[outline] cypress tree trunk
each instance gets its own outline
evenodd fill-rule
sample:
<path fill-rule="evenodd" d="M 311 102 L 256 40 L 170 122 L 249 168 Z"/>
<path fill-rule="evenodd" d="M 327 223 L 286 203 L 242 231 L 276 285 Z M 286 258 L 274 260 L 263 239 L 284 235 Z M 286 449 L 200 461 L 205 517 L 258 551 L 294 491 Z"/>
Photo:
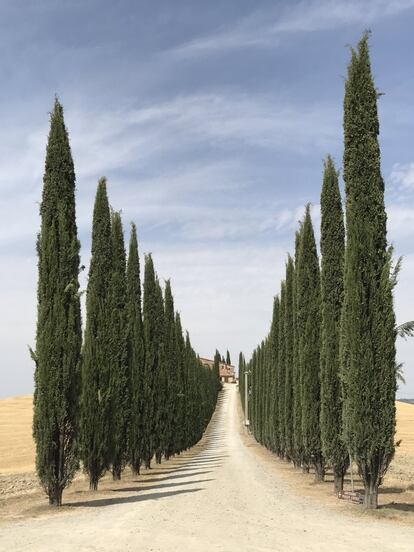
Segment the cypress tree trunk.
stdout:
<path fill-rule="evenodd" d="M 334 490 L 336 494 L 343 489 L 343 481 L 349 462 L 349 455 L 341 439 L 342 429 L 342 399 L 339 375 L 339 349 L 340 323 L 343 295 L 343 271 L 345 240 L 345 234 L 341 200 L 338 183 L 338 176 L 332 159 L 329 155 L 325 163 L 323 183 L 321 195 L 321 253 L 322 257 L 321 282 L 322 316 L 321 381 L 321 408 L 320 417 L 323 454 L 332 466 L 334 473 Z"/>
<path fill-rule="evenodd" d="M 85 335 L 82 359 L 82 400 L 81 417 L 82 425 L 81 438 L 83 466 L 89 477 L 91 489 L 96 490 L 99 480 L 110 466 L 112 453 L 110 437 L 111 403 L 110 387 L 112 355 L 111 310 L 112 249 L 111 242 L 111 220 L 106 187 L 106 181 L 103 177 L 99 182 L 94 206 L 92 236 L 92 251 L 86 299 L 86 320 Z"/>
<path fill-rule="evenodd" d="M 110 390 L 111 401 L 110 434 L 110 445 L 112 461 L 112 471 L 114 480 L 119 480 L 127 460 L 127 443 L 130 407 L 128 363 L 127 354 L 127 322 L 126 299 L 126 259 L 122 223 L 120 214 L 115 211 L 112 215 L 111 237 L 112 249 L 112 268 L 110 296 L 111 304 L 111 347 L 112 353 L 111 357 Z"/>
<path fill-rule="evenodd" d="M 143 383 L 144 373 L 145 353 L 141 306 L 141 290 L 140 269 L 136 228 L 132 223 L 130 239 L 127 272 L 127 355 L 129 375 L 129 383 L 130 413 L 128 437 L 129 450 L 128 454 L 132 472 L 138 475 L 143 457 L 142 443 L 143 435 L 143 397 L 144 387 Z"/>
<path fill-rule="evenodd" d="M 390 256 L 387 252 L 386 215 L 384 204 L 384 186 L 380 169 L 380 150 L 378 140 L 379 126 L 377 110 L 377 93 L 372 79 L 368 45 L 368 33 L 359 42 L 357 51 L 352 50 L 345 90 L 344 109 L 344 174 L 346 197 L 346 218 L 347 240 L 345 252 L 344 285 L 340 352 L 343 389 L 343 435 L 347 447 L 356 461 L 365 487 L 365 508 L 376 508 L 378 488 L 394 454 L 396 372 L 395 367 L 395 319 L 393 309 L 392 285 L 390 281 Z"/>
<path fill-rule="evenodd" d="M 41 227 L 37 242 L 38 262 L 38 296 L 36 350 L 32 355 L 36 362 L 35 377 L 33 435 L 36 444 L 36 470 L 41 483 L 49 498 L 49 504 L 61 506 L 63 489 L 70 484 L 78 467 L 78 423 L 79 367 L 81 344 L 81 320 L 78 277 L 80 245 L 77 236 L 75 208 L 75 172 L 61 105 L 56 98 L 50 122 L 50 129 L 46 154 L 43 194 L 40 211 Z"/>
<path fill-rule="evenodd" d="M 306 211 L 301 233 L 300 252 L 297 270 L 297 297 L 299 358 L 301 381 L 302 431 L 306 465 L 313 464 L 315 471 L 315 480 L 320 481 L 324 479 L 324 460 L 322 455 L 319 418 L 320 420 L 320 380 L 319 376 L 320 362 L 320 322 L 321 318 L 320 283 L 319 265 L 313 229 L 308 204 Z"/>

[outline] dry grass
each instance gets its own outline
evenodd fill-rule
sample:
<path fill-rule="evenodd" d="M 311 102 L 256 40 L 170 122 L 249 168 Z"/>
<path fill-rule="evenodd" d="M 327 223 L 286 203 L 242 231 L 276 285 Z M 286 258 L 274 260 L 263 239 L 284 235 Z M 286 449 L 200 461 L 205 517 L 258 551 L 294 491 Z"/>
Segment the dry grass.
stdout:
<path fill-rule="evenodd" d="M 33 471 L 35 466 L 35 449 L 32 437 L 32 418 L 33 414 L 32 395 L 0 400 L 0 474 L 13 474 L 29 472 Z"/>

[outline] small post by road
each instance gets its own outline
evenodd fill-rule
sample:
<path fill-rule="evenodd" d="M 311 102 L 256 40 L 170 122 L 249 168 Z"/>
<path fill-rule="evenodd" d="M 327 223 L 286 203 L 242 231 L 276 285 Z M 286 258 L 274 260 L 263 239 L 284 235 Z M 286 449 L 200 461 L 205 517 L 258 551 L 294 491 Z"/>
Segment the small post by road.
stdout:
<path fill-rule="evenodd" d="M 248 399 L 249 395 L 248 390 L 248 370 L 245 370 L 244 374 L 245 378 L 245 390 L 244 388 L 245 394 L 245 425 L 247 428 L 250 424 L 249 420 L 248 403 Z"/>

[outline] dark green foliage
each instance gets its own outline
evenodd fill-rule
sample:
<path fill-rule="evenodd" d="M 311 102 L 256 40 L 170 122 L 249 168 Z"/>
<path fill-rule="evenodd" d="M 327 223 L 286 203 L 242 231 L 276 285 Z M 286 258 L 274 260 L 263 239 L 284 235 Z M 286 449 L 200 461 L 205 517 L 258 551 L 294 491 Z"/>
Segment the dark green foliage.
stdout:
<path fill-rule="evenodd" d="M 285 384 L 286 362 L 285 316 L 286 296 L 286 285 L 283 280 L 281 284 L 278 330 L 278 349 L 277 372 L 277 376 L 276 380 L 278 401 L 277 427 L 278 439 L 278 452 L 281 457 L 285 456 L 286 445 L 285 438 Z"/>
<path fill-rule="evenodd" d="M 308 204 L 301 231 L 300 251 L 298 264 L 296 268 L 297 274 L 297 307 L 298 354 L 300 377 L 302 420 L 302 436 L 306 463 L 314 465 L 317 479 L 323 479 L 324 464 L 322 456 L 319 421 L 320 417 L 320 381 L 319 377 L 320 363 L 320 335 L 321 315 L 320 274 L 316 246 L 310 213 L 310 209 Z"/>
<path fill-rule="evenodd" d="M 179 380 L 179 367 L 177 345 L 177 336 L 175 322 L 174 300 L 172 294 L 170 281 L 168 280 L 165 287 L 165 363 L 166 393 L 164 398 L 166 415 L 165 425 L 164 446 L 164 454 L 167 460 L 177 449 L 176 436 L 179 422 L 178 417 L 178 408 L 179 404 L 178 399 L 180 389 Z"/>
<path fill-rule="evenodd" d="M 394 454 L 396 380 L 395 375 L 395 322 L 390 275 L 390 259 L 387 253 L 386 216 L 384 205 L 384 185 L 380 170 L 379 126 L 377 110 L 377 94 L 371 72 L 367 33 L 359 43 L 356 51 L 352 50 L 345 89 L 344 110 L 344 174 L 346 197 L 346 220 L 347 240 L 345 254 L 344 281 L 344 298 L 341 325 L 341 373 L 343 384 L 343 436 L 347 447 L 351 452 L 358 465 L 365 487 L 365 505 L 369 508 L 376 508 L 378 488 Z"/>
<path fill-rule="evenodd" d="M 145 348 L 145 361 L 143 377 L 142 402 L 143 406 L 142 421 L 143 426 L 142 441 L 142 459 L 145 463 L 145 467 L 150 467 L 152 456 L 156 451 L 159 439 L 158 430 L 159 414 L 156 410 L 158 402 L 155 396 L 157 381 L 160 371 L 161 358 L 159 347 L 160 340 L 159 309 L 159 285 L 155 273 L 151 255 L 146 255 L 145 260 L 143 304 L 143 324 Z"/>
<path fill-rule="evenodd" d="M 343 271 L 345 240 L 345 234 L 341 200 L 338 183 L 338 176 L 332 158 L 328 155 L 324 168 L 324 175 L 321 196 L 321 287 L 322 309 L 322 324 L 321 328 L 322 338 L 320 373 L 321 383 L 321 400 L 320 423 L 323 454 L 334 470 L 335 488 L 336 493 L 343 489 L 343 478 L 349 463 L 349 455 L 341 439 L 342 427 L 342 400 L 339 375 L 339 344 L 341 311 L 343 298 Z"/>
<path fill-rule="evenodd" d="M 284 316 L 284 326 L 285 368 L 285 380 L 284 395 L 284 409 L 283 413 L 284 419 L 284 429 L 285 443 L 284 452 L 287 459 L 292 459 L 294 455 L 293 436 L 294 432 L 292 410 L 293 412 L 293 387 L 294 383 L 293 376 L 294 350 L 293 294 L 294 278 L 294 264 L 292 259 L 289 254 L 286 269 L 286 274 Z"/>
<path fill-rule="evenodd" d="M 245 410 L 245 377 L 246 379 L 245 373 L 246 367 L 243 353 L 241 351 L 239 354 L 238 370 L 239 384 L 239 390 L 241 402 L 243 410 L 244 412 Z"/>
<path fill-rule="evenodd" d="M 213 371 L 215 375 L 216 381 L 217 390 L 219 391 L 221 389 L 220 374 L 220 370 L 221 356 L 218 350 L 216 350 L 214 358 L 214 364 Z"/>
<path fill-rule="evenodd" d="M 292 288 L 293 316 L 293 340 L 294 344 L 293 351 L 293 385 L 292 389 L 293 401 L 293 448 L 294 452 L 293 461 L 296 466 L 300 466 L 303 462 L 304 454 L 304 450 L 302 434 L 302 408 L 301 385 L 299 357 L 298 311 L 297 289 L 298 269 L 300 257 L 300 249 L 302 226 L 298 230 L 295 235 L 295 268 Z"/>
<path fill-rule="evenodd" d="M 271 377 L 271 381 L 268 392 L 270 396 L 269 417 L 270 449 L 275 452 L 280 452 L 279 430 L 279 399 L 280 399 L 278 391 L 279 367 L 279 357 L 278 352 L 279 342 L 280 300 L 277 295 L 274 300 L 272 320 L 269 338 L 269 348 L 270 350 L 269 357 Z"/>
<path fill-rule="evenodd" d="M 154 432 L 153 434 L 156 459 L 157 463 L 161 463 L 161 459 L 166 446 L 168 427 L 167 408 L 168 410 L 168 376 L 166 370 L 165 331 L 165 316 L 163 296 L 161 287 L 157 276 L 156 278 L 155 315 L 153 322 L 154 323 L 153 344 L 157 359 L 153 369 L 153 387 L 152 394 L 154 398 Z"/>
<path fill-rule="evenodd" d="M 92 250 L 86 300 L 86 324 L 82 363 L 82 392 L 81 419 L 82 423 L 81 442 L 83 467 L 89 476 L 91 489 L 97 489 L 98 482 L 108 468 L 111 462 L 110 437 L 111 402 L 110 389 L 111 365 L 112 361 L 111 318 L 112 251 L 111 232 L 111 218 L 106 189 L 106 182 L 103 177 L 99 182 L 94 206 L 92 236 Z"/>
<path fill-rule="evenodd" d="M 187 448 L 187 434 L 186 429 L 187 419 L 186 421 L 187 403 L 188 399 L 186 394 L 187 384 L 187 378 L 185 362 L 185 342 L 182 329 L 181 320 L 179 313 L 175 313 L 175 322 L 177 365 L 177 405 L 176 418 L 175 441 L 175 453 L 179 453 Z M 213 372 L 211 372 L 212 379 L 215 383 L 216 378 Z"/>
<path fill-rule="evenodd" d="M 111 235 L 112 251 L 112 272 L 110 286 L 110 334 L 111 358 L 110 389 L 111 406 L 110 431 L 110 447 L 112 463 L 113 478 L 120 480 L 122 471 L 128 459 L 127 444 L 130 409 L 130 388 L 127 345 L 127 294 L 126 271 L 126 260 L 123 231 L 121 217 L 118 212 L 113 212 L 112 217 Z"/>
<path fill-rule="evenodd" d="M 78 467 L 78 432 L 77 417 L 79 386 L 79 366 L 81 346 L 81 321 L 78 278 L 80 245 L 77 236 L 75 208 L 75 174 L 68 136 L 65 126 L 62 107 L 56 98 L 50 122 L 50 129 L 47 147 L 42 201 L 40 210 L 41 226 L 37 244 L 38 260 L 38 298 L 36 350 L 32 355 L 36 361 L 35 379 L 33 434 L 36 444 L 36 468 L 38 476 L 51 504 L 61 506 L 63 489 L 70 484 Z"/>
<path fill-rule="evenodd" d="M 133 474 L 139 474 L 142 458 L 143 414 L 143 385 L 145 353 L 144 339 L 141 306 L 141 291 L 140 268 L 136 228 L 132 223 L 127 269 L 127 356 L 129 376 L 129 392 L 130 406 L 128 447 L 128 456 Z"/>
<path fill-rule="evenodd" d="M 227 349 L 226 359 L 226 363 L 227 365 L 231 365 L 231 360 L 229 351 Z"/>

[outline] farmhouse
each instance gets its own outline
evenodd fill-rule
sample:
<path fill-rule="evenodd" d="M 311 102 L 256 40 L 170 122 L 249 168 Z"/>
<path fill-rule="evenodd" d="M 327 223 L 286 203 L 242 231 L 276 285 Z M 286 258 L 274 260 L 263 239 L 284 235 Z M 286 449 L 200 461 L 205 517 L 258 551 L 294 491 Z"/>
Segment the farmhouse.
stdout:
<path fill-rule="evenodd" d="M 235 371 L 235 367 L 233 365 L 229 365 L 225 363 L 220 362 L 219 367 L 220 382 L 225 383 L 236 383 Z M 204 358 L 200 358 L 201 362 L 206 366 L 213 369 L 214 365 L 214 361 L 209 359 Z"/>

